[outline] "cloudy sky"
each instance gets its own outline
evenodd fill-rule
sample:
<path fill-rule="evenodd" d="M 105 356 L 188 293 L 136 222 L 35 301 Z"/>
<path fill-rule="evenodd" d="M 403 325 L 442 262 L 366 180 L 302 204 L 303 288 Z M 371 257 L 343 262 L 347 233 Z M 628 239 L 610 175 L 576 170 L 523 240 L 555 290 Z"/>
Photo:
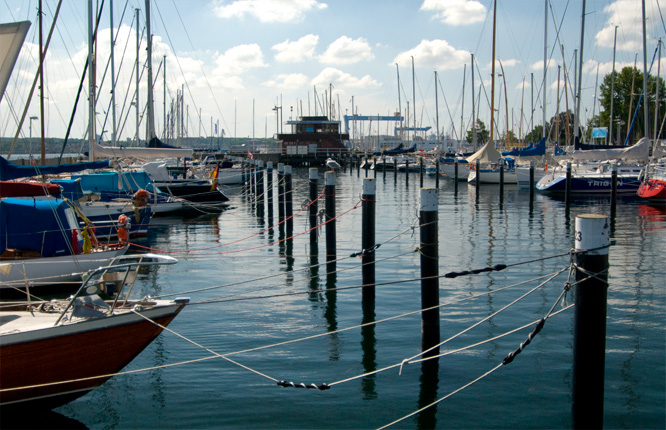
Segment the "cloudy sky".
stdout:
<path fill-rule="evenodd" d="M 353 111 L 361 115 L 392 115 L 401 107 L 410 124 L 435 127 L 438 113 L 441 132 L 454 137 L 469 127 L 472 114 L 471 54 L 475 55 L 474 86 L 480 118 L 489 125 L 493 1 L 485 0 L 151 0 L 151 23 L 157 135 L 164 134 L 164 57 L 166 61 L 166 105 L 170 105 L 178 90 L 183 89 L 190 136 L 215 134 L 210 122 L 218 123 L 226 137 L 272 137 L 280 123 L 274 107 L 282 106 L 282 122 L 298 116 L 320 114 L 332 104 L 336 119 Z M 510 126 L 517 135 L 542 122 L 545 0 L 500 0 L 497 9 L 497 75 L 495 97 L 500 132 L 506 129 L 505 92 L 507 97 Z M 592 117 L 596 80 L 611 72 L 614 34 L 617 26 L 616 69 L 635 63 L 643 67 L 641 2 L 637 0 L 587 0 L 583 50 L 582 119 Z M 87 0 L 66 0 L 61 9 L 46 59 L 46 136 L 64 137 L 87 54 Z M 115 46 L 117 126 L 121 140 L 136 134 L 135 110 L 129 106 L 135 93 L 134 66 L 136 59 L 136 9 L 140 9 L 139 19 L 141 78 L 139 106 L 146 102 L 145 0 L 113 0 Z M 14 136 L 38 62 L 37 0 L 0 0 L 0 22 L 30 20 L 32 24 L 0 108 L 0 136 Z M 558 66 L 562 66 L 559 87 L 564 88 L 564 64 L 573 82 L 575 49 L 580 54 L 582 0 L 551 0 L 548 5 L 548 69 L 546 81 L 546 114 L 549 119 L 557 110 Z M 98 85 L 97 130 L 106 130 L 105 139 L 111 137 L 110 72 L 102 80 L 110 58 L 110 0 L 105 0 L 97 40 L 97 79 Z M 659 39 L 666 35 L 660 0 L 649 0 L 647 7 L 647 56 L 650 63 Z M 83 137 L 88 119 L 86 96 L 82 98 L 72 128 L 72 137 Z M 393 123 L 365 122 L 361 126 L 365 134 L 391 134 Z M 58 1 L 44 0 L 44 40 L 48 34 Z M 37 96 L 28 108 L 28 116 L 40 115 Z M 29 120 L 25 121 L 21 136 L 29 136 Z M 565 95 L 561 94 L 560 111 L 565 109 Z M 438 75 L 436 108 L 435 70 Z M 574 103 L 570 93 L 568 102 L 572 111 Z M 141 137 L 146 133 L 142 122 Z"/>

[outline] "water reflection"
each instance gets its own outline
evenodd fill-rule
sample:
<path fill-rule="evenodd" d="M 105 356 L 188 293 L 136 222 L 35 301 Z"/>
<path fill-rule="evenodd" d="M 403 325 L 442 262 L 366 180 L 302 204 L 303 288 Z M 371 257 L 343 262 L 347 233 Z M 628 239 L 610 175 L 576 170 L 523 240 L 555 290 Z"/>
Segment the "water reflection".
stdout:
<path fill-rule="evenodd" d="M 7 429 L 70 429 L 74 430 L 81 429 L 88 429 L 89 427 L 77 420 L 66 416 L 57 412 L 51 411 L 39 411 L 39 414 L 29 410 L 7 411 L 3 410 L 0 416 L 0 428 Z"/>
<path fill-rule="evenodd" d="M 376 370 L 376 351 L 375 324 L 371 324 L 362 327 L 361 332 L 361 345 L 363 353 L 362 362 L 364 373 L 372 372 Z M 375 387 L 375 374 L 362 378 L 361 383 L 364 400 L 376 399 L 377 395 Z M 362 323 L 365 324 L 375 321 L 375 316 L 374 301 L 370 303 L 363 302 L 363 314 Z"/>
<path fill-rule="evenodd" d="M 439 368 L 438 359 L 433 359 L 421 362 L 421 366 L 420 389 L 418 403 L 418 410 L 432 404 L 437 400 L 439 377 Z M 436 417 L 437 411 L 437 406 L 435 405 L 419 413 L 417 417 L 418 429 L 432 429 L 436 428 L 437 421 Z"/>

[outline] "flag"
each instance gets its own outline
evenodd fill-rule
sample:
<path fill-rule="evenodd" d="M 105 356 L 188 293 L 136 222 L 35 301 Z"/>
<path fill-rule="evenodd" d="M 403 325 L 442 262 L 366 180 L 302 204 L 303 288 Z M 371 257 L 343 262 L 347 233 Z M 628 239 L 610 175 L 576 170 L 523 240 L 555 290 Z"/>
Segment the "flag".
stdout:
<path fill-rule="evenodd" d="M 219 164 L 217 164 L 214 171 L 212 175 L 213 179 L 210 191 L 215 191 L 217 188 L 218 178 L 219 168 Z"/>
<path fill-rule="evenodd" d="M 248 157 L 249 159 L 253 159 L 253 155 L 251 150 L 252 149 L 248 150 Z"/>

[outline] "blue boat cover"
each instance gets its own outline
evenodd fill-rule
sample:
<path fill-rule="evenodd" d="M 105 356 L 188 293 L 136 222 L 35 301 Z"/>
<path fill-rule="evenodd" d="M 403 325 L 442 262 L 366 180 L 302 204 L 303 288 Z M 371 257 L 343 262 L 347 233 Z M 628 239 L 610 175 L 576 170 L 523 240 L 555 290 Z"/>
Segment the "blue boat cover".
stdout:
<path fill-rule="evenodd" d="M 109 167 L 109 160 L 68 164 L 41 166 L 24 166 L 11 163 L 0 155 L 0 180 L 6 181 L 20 178 L 37 176 L 42 175 L 52 175 L 66 173 L 79 172 L 88 169 L 97 169 Z"/>
<path fill-rule="evenodd" d="M 119 187 L 119 176 L 118 172 L 101 172 L 92 174 L 77 174 L 71 175 L 71 179 L 80 180 L 81 187 L 84 192 L 93 192 L 97 193 L 104 192 L 115 192 L 134 193 L 140 189 L 144 189 L 153 192 L 155 191 L 154 182 L 146 172 L 122 172 L 122 188 Z"/>
<path fill-rule="evenodd" d="M 85 195 L 83 190 L 81 186 L 81 181 L 78 179 L 63 179 L 61 180 L 51 180 L 51 183 L 57 184 L 61 186 L 62 190 L 62 196 L 72 201 L 76 202 L 80 199 Z"/>
<path fill-rule="evenodd" d="M 71 254 L 70 248 L 72 233 L 70 229 L 61 230 L 61 225 L 69 226 L 66 220 L 65 210 L 69 207 L 64 200 L 56 199 L 41 200 L 21 198 L 5 198 L 0 201 L 0 253 L 8 249 L 27 250 L 39 252 L 42 257 L 47 257 Z"/>
<path fill-rule="evenodd" d="M 517 149 L 519 148 L 514 148 L 513 150 L 509 151 L 502 152 L 502 155 L 507 156 L 540 156 L 545 155 L 546 147 L 546 138 L 544 137 L 535 145 L 531 144 L 525 148 Z"/>

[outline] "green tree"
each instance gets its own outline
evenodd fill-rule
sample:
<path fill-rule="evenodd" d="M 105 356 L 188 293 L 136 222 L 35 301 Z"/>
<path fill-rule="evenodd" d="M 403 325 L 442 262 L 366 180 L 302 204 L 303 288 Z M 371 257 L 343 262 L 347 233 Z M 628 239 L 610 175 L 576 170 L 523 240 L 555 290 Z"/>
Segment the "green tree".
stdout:
<path fill-rule="evenodd" d="M 477 143 L 483 145 L 488 141 L 489 137 L 489 130 L 486 129 L 485 123 L 481 120 L 477 120 L 476 131 Z M 474 134 L 474 130 L 471 129 L 467 131 L 466 140 L 470 143 L 472 143 Z"/>
<path fill-rule="evenodd" d="M 627 132 L 633 119 L 643 86 L 643 72 L 632 67 L 624 67 L 620 72 L 616 72 L 614 88 L 614 93 L 611 98 L 612 73 L 605 76 L 599 88 L 600 96 L 600 111 L 590 122 L 591 126 L 611 127 L 610 110 L 611 99 L 613 100 L 613 120 L 612 125 L 613 139 L 617 144 L 618 122 L 620 126 L 620 141 L 624 141 Z M 641 107 L 636 114 L 633 128 L 628 140 L 632 143 L 636 142 L 640 137 L 645 136 L 645 129 L 643 110 L 645 100 L 647 100 L 649 122 L 650 136 L 656 133 L 651 129 L 654 127 L 655 93 L 657 82 L 657 76 L 649 76 L 647 86 L 648 95 L 641 102 Z M 659 78 L 659 90 L 660 96 L 659 117 L 657 123 L 659 128 L 666 112 L 665 85 L 663 79 Z M 632 95 L 632 82 L 633 84 L 633 98 Z M 659 137 L 665 134 L 662 132 Z"/>

